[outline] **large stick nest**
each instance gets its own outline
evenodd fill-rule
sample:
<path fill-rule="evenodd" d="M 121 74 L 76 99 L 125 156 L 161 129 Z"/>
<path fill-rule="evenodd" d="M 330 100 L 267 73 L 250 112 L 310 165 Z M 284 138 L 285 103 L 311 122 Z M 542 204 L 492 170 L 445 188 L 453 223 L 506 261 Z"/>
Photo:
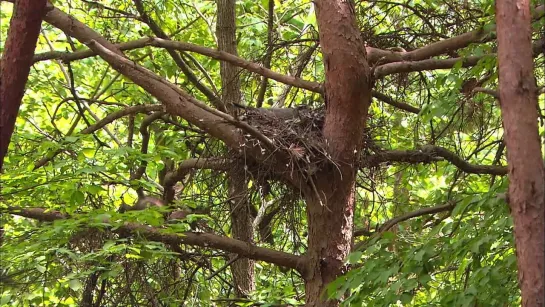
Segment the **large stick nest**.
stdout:
<path fill-rule="evenodd" d="M 278 149 L 289 152 L 292 158 L 292 162 L 296 168 L 304 169 L 308 172 L 313 173 L 324 163 L 329 161 L 334 163 L 328 153 L 327 147 L 322 132 L 325 120 L 325 108 L 312 109 L 307 106 L 299 106 L 301 107 L 287 109 L 285 108 L 243 108 L 239 119 L 245 121 L 271 140 Z M 373 148 L 371 140 L 371 129 L 366 129 L 363 139 L 364 156 L 370 154 Z"/>

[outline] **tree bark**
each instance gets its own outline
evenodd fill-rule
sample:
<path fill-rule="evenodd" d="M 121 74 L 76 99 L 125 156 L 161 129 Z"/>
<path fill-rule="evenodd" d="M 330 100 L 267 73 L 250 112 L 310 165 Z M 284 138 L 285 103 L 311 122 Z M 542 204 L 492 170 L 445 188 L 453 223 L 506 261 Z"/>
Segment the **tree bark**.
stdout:
<path fill-rule="evenodd" d="M 10 139 L 14 129 L 17 116 L 32 63 L 35 49 L 40 30 L 42 19 L 46 12 L 46 0 L 20 0 L 15 2 L 2 60 L 0 64 L 0 172 L 3 165 L 3 161 L 8 149 Z"/>
<path fill-rule="evenodd" d="M 227 172 L 230 204 L 230 210 L 233 238 L 243 241 L 253 243 L 253 233 L 251 213 L 248 195 L 247 180 L 244 169 L 241 167 L 232 169 Z M 216 33 L 219 50 L 235 55 L 237 55 L 236 28 L 236 21 L 235 0 L 217 0 L 217 7 L 218 16 Z M 239 104 L 241 100 L 240 81 L 238 77 L 239 68 L 226 62 L 220 62 L 220 71 L 222 83 L 222 99 L 226 110 L 236 117 L 234 105 Z M 233 275 L 236 297 L 245 297 L 255 290 L 255 280 L 254 261 L 247 258 L 242 258 L 235 261 L 231 264 L 231 270 Z"/>
<path fill-rule="evenodd" d="M 498 47 L 500 100 L 507 152 L 509 187 L 509 201 L 514 222 L 514 232 L 520 284 L 523 306 L 545 306 L 544 278 L 545 258 L 545 192 L 544 171 L 537 125 L 537 105 L 536 86 L 533 71 L 530 4 L 528 0 L 497 0 L 496 5 L 496 12 Z"/>
<path fill-rule="evenodd" d="M 244 171 L 240 169 L 233 169 L 228 172 L 228 180 L 230 203 L 230 210 L 232 229 L 232 235 L 234 239 L 240 240 L 246 242 L 253 243 L 253 233 L 250 207 L 248 195 L 247 182 Z M 247 258 L 240 258 L 231 264 L 231 268 L 237 297 L 247 297 L 251 292 L 255 290 L 255 274 L 254 265 L 255 261 Z M 236 253 L 231 256 L 236 258 Z"/>
<path fill-rule="evenodd" d="M 307 306 L 338 306 L 339 302 L 335 300 L 325 300 L 323 294 L 328 284 L 347 270 L 344 261 L 350 250 L 353 226 L 354 197 L 357 157 L 361 149 L 364 127 L 371 98 L 371 85 L 369 69 L 366 59 L 366 51 L 357 27 L 353 2 L 344 0 L 316 0 L 315 4 L 323 57 L 325 64 L 325 89 L 326 115 L 323 133 L 328 145 L 328 151 L 336 165 L 331 164 L 323 168 L 312 180 L 309 186 L 313 185 L 317 188 L 305 188 L 304 195 L 306 200 L 309 229 L 308 266 L 305 282 Z"/>

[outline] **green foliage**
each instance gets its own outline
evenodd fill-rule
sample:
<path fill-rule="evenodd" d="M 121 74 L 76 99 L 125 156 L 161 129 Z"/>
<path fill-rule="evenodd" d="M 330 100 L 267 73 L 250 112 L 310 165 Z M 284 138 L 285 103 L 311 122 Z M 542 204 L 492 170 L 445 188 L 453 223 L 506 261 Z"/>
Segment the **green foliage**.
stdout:
<path fill-rule="evenodd" d="M 104 306 L 151 306 L 160 301 L 163 306 L 223 306 L 234 299 L 232 270 L 224 267 L 232 259 L 230 253 L 202 247 L 160 243 L 137 235 L 128 237 L 119 230 L 129 222 L 154 227 L 160 234 L 181 235 L 184 231 L 210 231 L 226 236 L 232 232 L 227 175 L 220 170 L 192 170 L 182 174 L 176 187 L 175 209 L 209 210 L 209 214 L 192 213 L 182 221 L 165 223 L 167 208 L 118 213 L 121 204 L 134 205 L 139 188 L 151 195 L 164 195 L 163 175 L 185 160 L 233 156 L 222 143 L 180 118 L 166 114 L 148 127 L 149 143 L 146 151 L 141 150 L 145 139 L 139 128 L 151 112 L 122 117 L 88 135 L 81 131 L 125 107 L 154 104 L 158 101 L 96 56 L 70 62 L 78 99 L 74 98 L 67 77 L 67 63 L 41 60 L 33 65 L 2 175 L 0 197 L 1 222 L 4 230 L 0 261 L 0 306 L 80 306 L 87 288 L 91 286 L 94 301 L 101 297 Z M 497 197 L 507 189 L 506 178 L 466 174 L 446 160 L 425 164 L 396 163 L 366 166 L 358 173 L 354 227 L 375 234 L 356 238 L 363 247 L 352 252 L 347 260 L 351 270 L 331 284 L 326 294 L 343 300 L 344 306 L 499 306 L 520 304 L 511 221 L 506 204 Z M 504 134 L 497 102 L 488 94 L 478 93 L 468 96 L 462 91 L 464 82 L 474 77 L 483 81 L 482 88 L 497 89 L 497 63 L 494 36 L 494 0 L 459 1 L 448 5 L 440 1 L 419 0 L 411 1 L 355 1 L 360 30 L 368 46 L 383 49 L 399 47 L 411 50 L 477 29 L 492 32 L 481 41 L 435 59 L 461 58 L 452 68 L 389 75 L 376 81 L 375 90 L 421 110 L 414 115 L 374 98 L 365 130 L 380 151 L 365 147 L 366 156 L 390 150 L 415 150 L 428 143 L 443 146 L 472 164 L 505 165 L 505 154 L 496 152 Z M 271 66 L 274 71 L 323 83 L 326 67 L 319 47 L 306 58 L 302 56 L 318 43 L 318 24 L 311 1 L 275 1 L 275 28 Z M 302 196 L 284 183 L 249 172 L 249 200 L 256 211 L 267 204 L 266 215 L 270 213 L 270 242 L 255 234 L 256 245 L 299 255 L 307 250 L 307 214 Z M 174 40 L 217 49 L 215 1 L 142 1 L 147 14 Z M 54 1 L 56 6 L 116 44 L 156 35 L 139 18 L 133 1 L 108 0 L 104 1 Z M 236 301 L 237 306 L 304 305 L 304 284 L 302 276 L 267 263 L 256 262 L 256 290 L 245 299 Z M 261 64 L 267 51 L 267 1 L 236 1 L 238 56 Z M 188 79 L 165 49 L 148 47 L 124 51 L 126 56 L 210 105 L 205 95 Z M 268 80 L 263 106 L 273 106 L 284 95 L 281 107 L 308 105 L 316 108 L 325 106 L 321 95 Z M 220 61 L 195 53 L 181 53 L 184 61 L 202 84 L 221 96 Z M 35 53 L 84 50 L 85 46 L 46 22 Z M 239 74 L 244 105 L 255 106 L 262 78 L 242 69 Z M 403 220 L 377 236 L 376 230 L 396 216 L 451 202 L 457 205 L 451 210 Z M 13 208 L 41 208 L 71 217 L 49 222 L 6 213 Z M 0 37 L 6 37 L 11 9 L 10 3 L 0 2 Z M 474 67 L 464 67 L 463 58 L 482 57 Z M 76 101 L 88 107 L 81 119 Z M 145 175 L 138 177 L 133 174 L 144 165 Z M 543 72 L 535 72 L 539 84 L 543 85 Z M 543 18 L 532 25 L 538 30 L 545 22 Z M 244 167 L 226 162 L 228 170 Z M 50 161 L 35 169 L 42 158 Z M 543 57 L 538 57 L 535 64 L 543 64 Z M 545 103 L 540 97 L 540 109 Z"/>

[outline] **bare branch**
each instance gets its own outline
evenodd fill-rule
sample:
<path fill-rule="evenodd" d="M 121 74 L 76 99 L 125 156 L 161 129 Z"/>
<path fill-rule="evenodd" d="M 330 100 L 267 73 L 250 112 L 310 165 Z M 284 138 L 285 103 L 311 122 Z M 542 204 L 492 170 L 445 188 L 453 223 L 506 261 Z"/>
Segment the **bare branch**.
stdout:
<path fill-rule="evenodd" d="M 221 158 L 196 158 L 192 159 L 188 159 L 181 162 L 176 170 L 168 173 L 165 177 L 164 182 L 165 187 L 168 186 L 173 186 L 177 182 L 183 179 L 188 172 L 193 169 L 202 169 L 223 170 L 227 170 L 228 164 L 230 160 Z"/>
<path fill-rule="evenodd" d="M 397 150 L 391 151 L 385 151 L 374 155 L 368 156 L 363 158 L 363 165 L 366 167 L 374 166 L 383 163 L 389 163 L 396 162 L 416 164 L 417 163 L 430 163 L 440 161 L 439 156 L 450 162 L 463 171 L 467 173 L 476 174 L 505 175 L 507 174 L 507 167 L 503 166 L 485 165 L 479 165 L 471 164 L 447 149 L 439 146 L 425 145 L 420 150 L 406 151 Z"/>
<path fill-rule="evenodd" d="M 394 73 L 413 72 L 428 70 L 447 69 L 454 67 L 455 64 L 462 61 L 462 67 L 471 67 L 476 65 L 482 59 L 486 57 L 497 57 L 497 54 L 494 53 L 481 56 L 471 56 L 463 58 L 437 59 L 429 59 L 417 61 L 415 60 L 390 63 L 378 66 L 375 71 L 375 78 L 380 78 Z M 541 39 L 534 42 L 532 47 L 534 56 L 540 55 L 545 40 Z"/>
<path fill-rule="evenodd" d="M 418 61 L 423 60 L 452 51 L 464 48 L 468 46 L 472 43 L 479 42 L 496 30 L 494 26 L 487 29 L 483 28 L 466 33 L 461 35 L 436 42 L 409 52 L 397 52 L 368 47 L 367 46 L 368 63 L 373 64 L 378 62 L 383 63 L 387 63 L 405 61 Z M 540 5 L 534 9 L 533 18 L 535 20 L 542 18 L 545 13 L 545 5 Z"/>
<path fill-rule="evenodd" d="M 376 91 L 372 91 L 372 94 L 374 98 L 376 98 L 381 101 L 392 106 L 415 114 L 419 114 L 421 110 L 421 109 L 402 102 L 399 102 L 390 97 L 386 95 Z"/>
<path fill-rule="evenodd" d="M 285 84 L 291 84 L 297 87 L 307 89 L 314 92 L 321 92 L 321 86 L 319 83 L 308 81 L 290 76 L 285 75 L 275 72 L 260 65 L 243 59 L 226 52 L 219 51 L 196 45 L 184 42 L 163 40 L 159 38 L 150 38 L 149 44 L 152 46 L 170 49 L 195 52 L 215 59 L 224 61 L 239 67 Z"/>
<path fill-rule="evenodd" d="M 377 232 L 371 232 L 367 230 L 363 229 L 356 230 L 354 233 L 354 237 L 361 236 L 367 236 L 376 235 L 383 232 L 387 231 L 397 224 L 404 221 L 417 217 L 425 215 L 448 211 L 452 210 L 457 203 L 451 202 L 445 204 L 433 207 L 421 208 L 417 210 L 410 212 L 404 214 L 393 218 L 389 220 L 384 223 L 379 227 Z"/>
<path fill-rule="evenodd" d="M 500 175 L 501 176 L 507 174 L 507 167 L 503 166 L 485 165 L 477 165 L 471 164 L 458 156 L 454 153 L 445 148 L 438 146 L 426 145 L 421 148 L 422 152 L 432 155 L 440 156 L 444 158 L 456 166 L 461 170 L 467 173 L 480 174 Z"/>
<path fill-rule="evenodd" d="M 291 254 L 266 248 L 259 247 L 250 243 L 209 233 L 184 232 L 179 234 L 165 233 L 159 228 L 133 223 L 126 223 L 121 226 L 111 230 L 115 233 L 122 235 L 138 235 L 152 241 L 161 242 L 170 245 L 177 245 L 184 244 L 216 249 L 236 254 L 243 257 L 266 262 L 293 269 L 298 271 L 302 274 L 306 267 L 304 257 Z M 1 210 L 11 214 L 38 220 L 43 221 L 53 221 L 70 217 L 57 211 L 51 211 L 41 208 L 8 208 Z"/>

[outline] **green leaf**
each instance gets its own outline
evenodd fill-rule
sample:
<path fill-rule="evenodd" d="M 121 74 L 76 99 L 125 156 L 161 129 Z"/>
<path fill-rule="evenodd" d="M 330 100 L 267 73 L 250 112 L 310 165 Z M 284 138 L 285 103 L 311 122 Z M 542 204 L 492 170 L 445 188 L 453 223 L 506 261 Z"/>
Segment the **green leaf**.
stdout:
<path fill-rule="evenodd" d="M 363 254 L 363 252 L 361 252 L 357 251 L 359 252 L 354 252 L 350 254 L 349 253 L 348 261 L 349 263 L 354 264 L 358 262 L 361 258 Z"/>
<path fill-rule="evenodd" d="M 72 290 L 77 291 L 79 291 L 83 286 L 81 282 L 79 280 L 75 279 L 71 279 L 69 282 L 69 286 Z"/>
<path fill-rule="evenodd" d="M 71 202 L 79 205 L 83 204 L 85 200 L 85 196 L 84 193 L 78 190 L 74 190 L 72 194 L 70 200 L 71 198 Z"/>
<path fill-rule="evenodd" d="M 84 148 L 82 151 L 86 158 L 93 158 L 95 154 L 96 150 L 97 149 L 91 148 Z"/>

